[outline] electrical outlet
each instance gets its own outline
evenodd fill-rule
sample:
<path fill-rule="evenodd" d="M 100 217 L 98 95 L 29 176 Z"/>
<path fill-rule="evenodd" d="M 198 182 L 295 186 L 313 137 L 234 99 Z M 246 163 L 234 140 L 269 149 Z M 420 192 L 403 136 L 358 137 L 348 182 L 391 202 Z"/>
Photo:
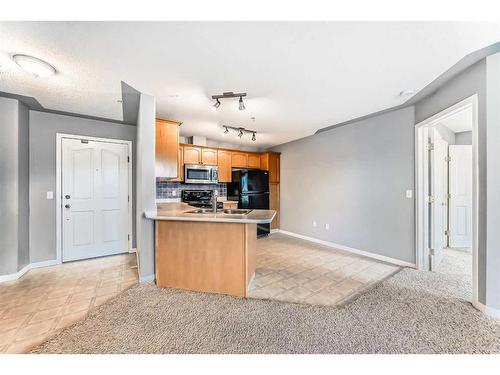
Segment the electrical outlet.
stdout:
<path fill-rule="evenodd" d="M 313 221 L 312 224 L 313 227 L 317 227 L 317 222 L 315 221 Z"/>
<path fill-rule="evenodd" d="M 406 190 L 406 198 L 412 198 L 413 192 L 412 190 Z"/>
<path fill-rule="evenodd" d="M 54 197 L 53 191 L 48 191 L 47 190 L 46 197 L 48 200 L 52 200 Z"/>
<path fill-rule="evenodd" d="M 330 229 L 330 227 L 328 223 L 325 224 L 325 229 L 328 230 Z"/>
<path fill-rule="evenodd" d="M 177 191 L 176 190 L 172 190 L 172 196 L 175 197 L 177 196 Z"/>

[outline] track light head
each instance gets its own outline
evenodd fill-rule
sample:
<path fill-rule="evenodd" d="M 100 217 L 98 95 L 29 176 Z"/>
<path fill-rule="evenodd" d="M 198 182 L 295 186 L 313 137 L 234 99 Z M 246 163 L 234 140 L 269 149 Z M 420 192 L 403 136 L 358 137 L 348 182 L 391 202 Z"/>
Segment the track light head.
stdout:
<path fill-rule="evenodd" d="M 241 138 L 242 138 L 243 134 L 243 130 L 241 128 L 239 131 L 238 137 Z"/>
<path fill-rule="evenodd" d="M 243 102 L 242 96 L 240 96 L 239 101 L 239 110 L 245 110 L 245 106 Z"/>
<path fill-rule="evenodd" d="M 214 110 L 217 110 L 221 104 L 219 100 L 220 99 L 216 99 L 216 101 L 213 105 Z"/>
<path fill-rule="evenodd" d="M 257 133 L 253 132 L 252 139 L 252 141 L 256 141 L 256 134 Z"/>
<path fill-rule="evenodd" d="M 224 134 L 230 133 L 229 132 L 228 127 L 226 126 L 224 126 L 225 130 L 224 129 Z"/>

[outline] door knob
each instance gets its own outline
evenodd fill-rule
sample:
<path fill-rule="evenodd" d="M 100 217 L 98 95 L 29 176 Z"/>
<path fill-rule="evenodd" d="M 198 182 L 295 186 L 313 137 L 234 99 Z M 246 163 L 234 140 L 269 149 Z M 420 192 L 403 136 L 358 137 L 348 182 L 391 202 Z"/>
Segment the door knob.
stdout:
<path fill-rule="evenodd" d="M 65 195 L 65 199 L 70 199 L 70 195 Z"/>
<path fill-rule="evenodd" d="M 65 207 L 65 208 L 69 209 L 71 207 L 70 204 L 66 204 Z"/>

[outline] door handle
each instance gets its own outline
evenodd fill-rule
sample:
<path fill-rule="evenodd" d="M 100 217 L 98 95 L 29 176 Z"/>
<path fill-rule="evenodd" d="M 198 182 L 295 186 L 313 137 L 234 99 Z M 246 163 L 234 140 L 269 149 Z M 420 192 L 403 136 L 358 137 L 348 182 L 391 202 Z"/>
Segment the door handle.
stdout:
<path fill-rule="evenodd" d="M 70 199 L 70 195 L 65 195 L 65 199 Z"/>
<path fill-rule="evenodd" d="M 70 204 L 66 204 L 65 207 L 65 208 L 69 209 L 71 207 Z"/>

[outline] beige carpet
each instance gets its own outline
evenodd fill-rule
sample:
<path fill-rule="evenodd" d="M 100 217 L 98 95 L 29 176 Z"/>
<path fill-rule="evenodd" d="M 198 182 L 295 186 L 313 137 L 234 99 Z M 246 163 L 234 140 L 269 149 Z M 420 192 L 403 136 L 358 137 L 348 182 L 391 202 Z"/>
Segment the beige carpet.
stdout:
<path fill-rule="evenodd" d="M 350 303 L 340 307 L 315 306 L 262 300 L 247 300 L 225 296 L 157 288 L 151 284 L 134 287 L 96 310 L 84 321 L 76 324 L 35 349 L 33 353 L 500 353 L 500 323 L 486 317 L 467 302 L 450 294 L 454 276 L 405 269 Z"/>

